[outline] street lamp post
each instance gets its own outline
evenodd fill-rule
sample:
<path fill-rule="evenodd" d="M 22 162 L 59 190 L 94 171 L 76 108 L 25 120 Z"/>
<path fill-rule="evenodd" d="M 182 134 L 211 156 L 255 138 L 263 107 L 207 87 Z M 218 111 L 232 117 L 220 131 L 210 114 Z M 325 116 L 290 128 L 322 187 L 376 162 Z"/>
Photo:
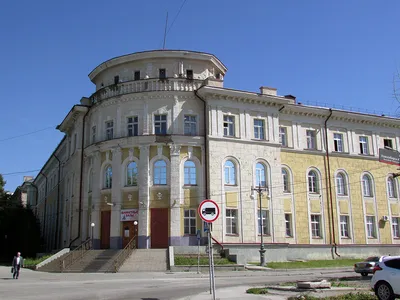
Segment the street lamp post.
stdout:
<path fill-rule="evenodd" d="M 268 190 L 264 187 L 259 186 L 255 188 L 252 187 L 251 190 L 256 192 L 258 193 L 259 205 L 259 210 L 260 226 L 261 228 L 260 233 L 261 237 L 260 248 L 259 253 L 260 251 L 260 264 L 263 268 L 265 265 L 265 253 L 266 251 L 264 247 L 263 237 L 264 231 L 262 213 L 262 192 Z"/>
<path fill-rule="evenodd" d="M 95 224 L 93 221 L 91 224 L 91 233 L 92 247 L 93 249 L 93 245 L 94 231 Z"/>

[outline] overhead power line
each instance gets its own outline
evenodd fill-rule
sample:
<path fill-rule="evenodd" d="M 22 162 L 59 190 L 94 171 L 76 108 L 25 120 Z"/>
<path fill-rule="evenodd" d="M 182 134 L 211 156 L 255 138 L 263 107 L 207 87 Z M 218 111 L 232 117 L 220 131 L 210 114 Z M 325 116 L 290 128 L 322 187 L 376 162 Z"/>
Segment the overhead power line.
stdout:
<path fill-rule="evenodd" d="M 52 126 L 51 126 L 34 131 L 18 135 L 10 137 L 4 139 L 0 139 L 0 142 L 6 141 L 30 135 L 50 129 L 54 129 L 56 126 L 54 125 Z"/>
<path fill-rule="evenodd" d="M 32 170 L 22 171 L 7 173 L 0 173 L 3 176 L 8 176 L 20 174 L 29 173 L 40 171 L 40 169 L 35 169 L 37 170 Z"/>

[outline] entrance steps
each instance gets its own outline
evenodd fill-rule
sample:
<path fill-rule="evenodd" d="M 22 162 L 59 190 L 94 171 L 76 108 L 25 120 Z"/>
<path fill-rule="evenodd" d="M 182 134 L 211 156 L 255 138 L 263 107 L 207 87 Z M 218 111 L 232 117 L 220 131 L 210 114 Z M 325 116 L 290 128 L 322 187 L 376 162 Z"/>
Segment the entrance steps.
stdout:
<path fill-rule="evenodd" d="M 89 250 L 82 258 L 78 260 L 65 270 L 62 272 L 67 273 L 104 273 L 112 269 L 113 264 L 114 260 L 121 250 L 108 249 L 106 250 Z"/>
<path fill-rule="evenodd" d="M 151 272 L 158 272 L 167 271 L 168 267 L 168 249 L 136 249 L 124 263 L 119 270 L 119 272 L 138 272 L 142 271 Z"/>

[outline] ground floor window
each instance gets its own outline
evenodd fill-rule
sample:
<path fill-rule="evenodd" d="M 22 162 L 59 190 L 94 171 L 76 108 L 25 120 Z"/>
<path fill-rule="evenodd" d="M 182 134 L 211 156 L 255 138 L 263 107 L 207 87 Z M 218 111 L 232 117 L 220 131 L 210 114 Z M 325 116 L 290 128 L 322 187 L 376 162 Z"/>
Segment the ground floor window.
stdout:
<path fill-rule="evenodd" d="M 342 238 L 348 238 L 350 237 L 349 232 L 349 216 L 345 215 L 341 215 L 340 218 L 340 233 Z"/>
<path fill-rule="evenodd" d="M 285 214 L 285 221 L 286 233 L 286 237 L 293 237 L 292 222 L 292 214 L 287 214 L 289 213 Z"/>
<path fill-rule="evenodd" d="M 375 220 L 375 217 L 373 216 L 368 216 L 366 217 L 367 233 L 367 237 L 370 238 L 376 238 Z"/>
<path fill-rule="evenodd" d="M 184 210 L 184 234 L 187 235 L 192 235 L 196 234 L 196 210 L 192 209 L 188 209 L 190 210 Z"/>
<path fill-rule="evenodd" d="M 400 233 L 399 222 L 400 218 L 398 217 L 392 217 L 392 225 L 393 237 L 396 238 L 400 238 Z"/>
<path fill-rule="evenodd" d="M 226 234 L 238 234 L 237 225 L 237 209 L 226 209 Z"/>
<path fill-rule="evenodd" d="M 315 238 L 320 238 L 322 237 L 321 230 L 321 216 L 319 215 L 311 215 L 311 225 L 312 237 Z"/>

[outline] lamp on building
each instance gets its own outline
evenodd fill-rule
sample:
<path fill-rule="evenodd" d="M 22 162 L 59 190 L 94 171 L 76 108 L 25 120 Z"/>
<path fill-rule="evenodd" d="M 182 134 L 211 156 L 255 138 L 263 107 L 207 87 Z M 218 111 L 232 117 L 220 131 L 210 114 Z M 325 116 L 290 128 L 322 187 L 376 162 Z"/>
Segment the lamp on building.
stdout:
<path fill-rule="evenodd" d="M 93 221 L 91 224 L 91 233 L 92 247 L 93 249 L 93 245 L 94 231 L 95 224 Z"/>

